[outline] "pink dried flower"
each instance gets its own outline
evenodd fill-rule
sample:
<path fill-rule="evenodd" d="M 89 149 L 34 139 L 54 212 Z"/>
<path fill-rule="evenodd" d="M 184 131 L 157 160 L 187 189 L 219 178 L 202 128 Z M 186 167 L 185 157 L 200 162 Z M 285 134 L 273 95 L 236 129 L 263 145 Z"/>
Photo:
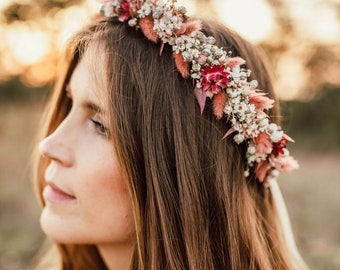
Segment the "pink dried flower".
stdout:
<path fill-rule="evenodd" d="M 286 134 L 283 134 L 283 138 L 290 142 L 294 142 L 293 143 L 295 142 L 291 137 Z"/>
<path fill-rule="evenodd" d="M 195 87 L 194 92 L 194 94 L 199 104 L 200 108 L 201 115 L 202 113 L 203 115 L 204 107 L 205 109 L 206 99 L 207 97 L 205 93 L 202 89 L 202 88 Z"/>
<path fill-rule="evenodd" d="M 224 66 L 214 65 L 207 65 L 209 66 L 205 66 L 201 72 L 203 89 L 205 92 L 209 91 L 213 94 L 218 94 L 221 90 L 226 88 L 228 82 L 229 84 L 230 80 L 228 77 L 230 73 L 226 72 Z"/>
<path fill-rule="evenodd" d="M 213 109 L 214 115 L 218 118 L 216 119 L 221 119 L 223 115 L 223 111 L 227 100 L 227 97 L 225 93 L 224 92 L 220 92 L 220 93 L 214 96 L 213 103 Z"/>
<path fill-rule="evenodd" d="M 157 33 L 153 28 L 154 26 L 154 21 L 151 15 L 146 17 L 142 18 L 139 19 L 139 25 L 146 38 L 147 38 L 155 43 L 157 43 L 158 38 Z"/>
<path fill-rule="evenodd" d="M 225 134 L 223 137 L 223 139 L 224 139 L 230 135 L 231 134 L 235 132 L 235 130 L 232 126 Z"/>
<path fill-rule="evenodd" d="M 265 93 L 254 93 L 249 95 L 250 99 L 249 98 L 249 103 L 254 104 L 256 108 L 261 110 L 268 109 L 272 108 L 274 103 L 274 100 L 269 98 L 266 95 L 265 97 Z"/>
<path fill-rule="evenodd" d="M 299 168 L 299 165 L 297 161 L 291 156 L 285 156 L 281 155 L 274 159 L 275 168 L 279 171 L 284 172 L 288 172 Z"/>
<path fill-rule="evenodd" d="M 187 79 L 189 76 L 190 75 L 189 70 L 189 64 L 186 62 L 184 60 L 181 53 L 178 53 L 178 55 L 175 51 L 173 54 L 175 61 L 176 66 L 179 71 L 183 77 L 183 78 Z"/>
<path fill-rule="evenodd" d="M 202 24 L 200 20 L 196 20 L 192 19 L 190 20 L 189 20 L 185 23 L 182 24 L 180 29 L 174 32 L 178 36 L 184 35 L 188 35 L 187 36 L 193 32 L 195 32 L 201 30 L 202 26 Z"/>
<path fill-rule="evenodd" d="M 269 164 L 268 161 L 264 160 L 265 161 L 262 161 L 256 165 L 255 171 L 256 175 L 260 182 L 262 182 L 264 181 L 267 174 L 269 168 Z"/>
<path fill-rule="evenodd" d="M 272 142 L 269 135 L 265 132 L 260 132 L 258 136 L 255 139 L 256 152 L 263 154 L 268 154 L 272 152 L 273 146 Z"/>
<path fill-rule="evenodd" d="M 232 69 L 237 66 L 241 66 L 241 65 L 245 64 L 246 61 L 240 57 L 227 57 L 225 61 L 224 60 L 224 64 L 228 66 L 231 70 Z"/>

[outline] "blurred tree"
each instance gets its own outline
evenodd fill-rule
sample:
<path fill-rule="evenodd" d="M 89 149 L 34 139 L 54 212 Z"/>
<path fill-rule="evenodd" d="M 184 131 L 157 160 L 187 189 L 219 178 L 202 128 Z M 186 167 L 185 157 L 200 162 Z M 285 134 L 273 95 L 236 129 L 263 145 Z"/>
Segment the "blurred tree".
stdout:
<path fill-rule="evenodd" d="M 36 86 L 41 86 L 50 83 L 55 77 L 57 71 L 58 55 L 59 50 L 66 36 L 65 29 L 77 29 L 77 25 L 68 11 L 74 9 L 74 12 L 78 12 L 80 17 L 79 24 L 83 21 L 84 14 L 86 10 L 80 12 L 80 5 L 84 4 L 85 0 L 73 0 L 69 1 L 63 0 L 29 0 L 25 1 L 15 0 L 7 3 L 7 5 L 2 6 L 3 11 L 0 15 L 0 34 L 2 38 L 0 45 L 0 81 L 5 81 L 14 76 L 18 76 L 25 85 Z"/>
<path fill-rule="evenodd" d="M 39 19 L 43 17 L 50 16 L 57 13 L 59 10 L 67 8 L 71 6 L 76 5 L 82 4 L 85 0 L 70 0 L 72 1 L 66 0 L 32 0 L 30 1 L 14 1 L 5 8 L 3 12 L 5 20 L 5 23 L 10 24 L 14 22 L 21 21 L 29 21 L 33 20 L 34 21 Z"/>
<path fill-rule="evenodd" d="M 275 0 L 265 0 L 272 9 L 276 21 L 277 31 L 267 38 L 261 45 L 269 54 L 274 64 L 276 74 L 278 81 L 278 89 L 282 92 L 298 87 L 298 95 L 294 96 L 300 99 L 309 100 L 315 97 L 321 90 L 331 86 L 335 87 L 340 85 L 340 76 L 338 75 L 340 71 L 340 40 L 338 36 L 337 42 L 326 42 L 322 39 L 314 40 L 303 32 L 301 30 L 301 25 L 293 15 L 295 1 Z M 340 35 L 340 1 L 336 0 L 317 0 L 309 2 L 309 5 L 315 5 L 315 21 L 312 22 L 318 25 L 317 8 L 327 6 L 328 10 L 333 10 L 337 12 L 337 23 L 336 27 Z M 292 71 L 298 71 L 298 74 L 291 72 L 282 72 L 289 70 L 289 65 Z"/>
<path fill-rule="evenodd" d="M 296 2 L 289 0 L 258 0 L 259 4 L 265 3 L 271 8 L 275 26 L 265 39 L 261 40 L 259 44 L 266 52 L 272 65 L 276 79 L 276 87 L 281 97 L 286 98 L 311 99 L 327 85 L 340 86 L 340 79 L 338 75 L 340 68 L 340 26 L 339 22 L 340 6 L 340 0 L 307 0 Z M 91 1 L 83 0 L 25 0 L 14 0 L 1 7 L 3 11 L 0 15 L 0 34 L 2 38 L 0 45 L 0 81 L 8 80 L 12 76 L 19 76 L 24 83 L 30 85 L 43 85 L 50 82 L 55 77 L 59 49 L 64 42 L 67 36 L 66 32 L 76 28 L 88 18 L 93 10 L 87 10 L 83 7 Z M 205 18 L 217 18 L 217 12 L 221 7 L 221 2 L 217 0 L 192 0 L 199 15 Z M 313 25 L 306 27 L 306 22 L 302 22 L 303 13 L 307 13 L 313 11 L 313 19 L 309 22 Z M 311 36 L 309 32 L 314 28 L 318 29 L 320 38 Z M 325 17 L 334 17 L 329 28 L 326 23 Z M 251 25 L 252 21 L 245 16 L 244 20 Z M 324 39 L 326 29 L 330 40 Z M 237 0 L 224 0 L 223 4 Z M 242 0 L 242 4 L 246 5 L 248 1 Z M 226 10 L 226 14 L 231 11 Z M 334 31 L 330 32 L 331 27 Z"/>
<path fill-rule="evenodd" d="M 314 152 L 339 152 L 340 148 L 340 115 L 339 111 L 340 105 L 340 88 L 325 87 L 317 95 L 314 99 L 308 102 L 294 101 L 285 102 L 283 105 L 285 111 L 285 115 L 291 115 L 285 119 L 284 125 L 288 127 L 288 133 L 296 140 L 297 144 L 293 144 L 293 147 Z"/>

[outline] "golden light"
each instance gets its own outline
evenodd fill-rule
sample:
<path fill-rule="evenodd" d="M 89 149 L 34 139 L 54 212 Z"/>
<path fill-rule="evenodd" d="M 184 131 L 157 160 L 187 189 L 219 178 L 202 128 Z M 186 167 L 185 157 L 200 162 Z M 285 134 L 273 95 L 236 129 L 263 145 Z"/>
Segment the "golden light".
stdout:
<path fill-rule="evenodd" d="M 89 9 L 89 5 L 83 6 L 77 6 L 69 8 L 68 9 L 59 11 L 55 18 L 55 21 L 58 22 L 58 29 L 56 29 L 57 33 L 57 46 L 59 50 L 64 47 L 66 42 L 72 35 L 75 32 L 85 25 L 89 21 L 92 14 L 94 14 L 93 10 L 99 10 L 97 9 L 92 9 L 92 13 Z"/>
<path fill-rule="evenodd" d="M 0 3 L 0 10 L 1 10 L 8 6 L 11 2 L 11 0 L 1 0 Z"/>
<path fill-rule="evenodd" d="M 277 64 L 277 73 L 281 75 L 278 77 L 275 85 L 277 89 L 282 90 L 277 93 L 280 99 L 285 100 L 293 100 L 299 96 L 299 92 L 307 82 L 308 78 L 308 75 L 303 62 L 297 56 L 292 54 L 288 54 L 280 58 Z"/>
<path fill-rule="evenodd" d="M 11 51 L 15 61 L 23 65 L 30 65 L 34 64 L 39 61 L 48 53 L 50 49 L 49 44 L 49 40 L 47 34 L 37 29 L 21 24 L 15 24 L 7 29 L 7 35 L 4 37 L 7 38 L 7 44 Z"/>
<path fill-rule="evenodd" d="M 94 0 L 85 0 L 82 5 L 69 7 L 61 10 L 56 13 L 51 12 L 51 16 L 40 17 L 30 22 L 22 22 L 18 21 L 7 25 L 3 22 L 4 15 L 0 13 L 0 34 L 2 38 L 0 45 L 1 58 L 0 63 L 0 80 L 17 75 L 24 76 L 27 83 L 31 80 L 35 84 L 53 77 L 55 69 L 48 65 L 49 60 L 54 66 L 59 56 L 59 52 L 63 50 L 67 41 L 73 33 L 86 24 L 95 13 L 99 11 L 101 4 Z M 308 83 L 308 75 L 305 67 L 307 58 L 300 55 L 312 45 L 331 45 L 335 48 L 340 40 L 340 25 L 337 11 L 331 3 L 338 4 L 340 0 L 323 1 L 319 0 L 285 0 L 280 2 L 287 11 L 287 17 L 293 24 L 293 36 L 283 37 L 288 51 L 283 50 L 275 65 L 275 72 L 278 78 L 278 85 L 277 89 L 282 90 L 280 94 L 281 98 L 287 99 L 296 98 L 304 84 Z M 185 6 L 190 16 L 195 14 L 199 17 L 214 19 L 218 17 L 222 22 L 236 31 L 246 38 L 255 43 L 275 41 L 281 42 L 280 38 L 274 37 L 280 27 L 277 23 L 273 7 L 268 4 L 267 0 L 211 0 L 208 6 L 204 1 L 190 0 L 178 0 L 177 5 Z M 11 4 L 13 0 L 0 0 L 0 11 L 4 10 Z M 34 2 L 31 0 L 17 0 L 21 3 Z M 338 75 L 332 75 L 333 81 L 338 82 Z M 338 56 L 338 50 L 333 54 Z"/>
<path fill-rule="evenodd" d="M 292 8 L 292 14 L 297 23 L 296 22 L 296 26 L 299 30 L 302 35 L 314 41 L 322 44 L 337 43 L 340 41 L 340 27 L 337 9 L 326 3 L 319 1 L 319 2 L 307 0 L 294 1 L 290 0 L 294 8 Z"/>
<path fill-rule="evenodd" d="M 265 39 L 268 35 L 273 29 L 274 25 L 274 21 L 273 17 L 272 12 L 267 3 L 263 0 L 249 0 L 227 1 L 214 0 L 213 2 L 218 15 L 222 21 L 242 35 L 252 41 L 257 42 Z"/>

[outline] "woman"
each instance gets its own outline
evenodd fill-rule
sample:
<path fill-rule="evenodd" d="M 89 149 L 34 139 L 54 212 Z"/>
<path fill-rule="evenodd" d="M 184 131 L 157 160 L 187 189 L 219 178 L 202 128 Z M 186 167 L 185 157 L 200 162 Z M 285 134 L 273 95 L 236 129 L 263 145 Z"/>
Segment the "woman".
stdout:
<path fill-rule="evenodd" d="M 273 104 L 274 93 L 267 70 L 255 48 L 231 31 L 221 26 L 188 18 L 184 9 L 173 4 L 150 1 L 115 1 L 104 2 L 101 16 L 92 24 L 76 34 L 69 44 L 65 72 L 60 76 L 49 106 L 44 137 L 39 146 L 41 157 L 38 162 L 37 175 L 37 189 L 42 206 L 41 225 L 45 233 L 54 240 L 61 256 L 61 269 L 303 269 L 303 264 L 296 250 L 286 215 L 279 210 L 273 194 L 277 188 L 275 182 L 278 172 L 296 168 L 298 163 L 289 155 L 286 144 L 290 139 L 274 121 L 278 121 L 278 106 Z M 268 95 L 256 89 L 265 89 Z"/>

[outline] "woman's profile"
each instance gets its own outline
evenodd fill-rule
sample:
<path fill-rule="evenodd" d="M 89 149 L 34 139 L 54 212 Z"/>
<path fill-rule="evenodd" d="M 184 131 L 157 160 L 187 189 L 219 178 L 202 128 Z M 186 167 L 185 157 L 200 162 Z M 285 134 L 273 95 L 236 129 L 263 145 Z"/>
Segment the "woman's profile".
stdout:
<path fill-rule="evenodd" d="M 65 70 L 60 75 L 49 103 L 44 129 L 39 147 L 41 155 L 37 163 L 36 186 L 43 209 L 40 220 L 43 231 L 55 242 L 60 258 L 56 269 L 155 269 L 306 269 L 296 249 L 289 222 L 276 181 L 279 173 L 299 167 L 287 148 L 287 143 L 292 140 L 280 127 L 279 112 L 269 74 L 260 53 L 250 44 L 231 30 L 214 22 L 202 21 L 188 17 L 184 8 L 175 6 L 175 1 L 112 0 L 104 2 L 100 16 L 75 35 L 67 45 Z"/>

